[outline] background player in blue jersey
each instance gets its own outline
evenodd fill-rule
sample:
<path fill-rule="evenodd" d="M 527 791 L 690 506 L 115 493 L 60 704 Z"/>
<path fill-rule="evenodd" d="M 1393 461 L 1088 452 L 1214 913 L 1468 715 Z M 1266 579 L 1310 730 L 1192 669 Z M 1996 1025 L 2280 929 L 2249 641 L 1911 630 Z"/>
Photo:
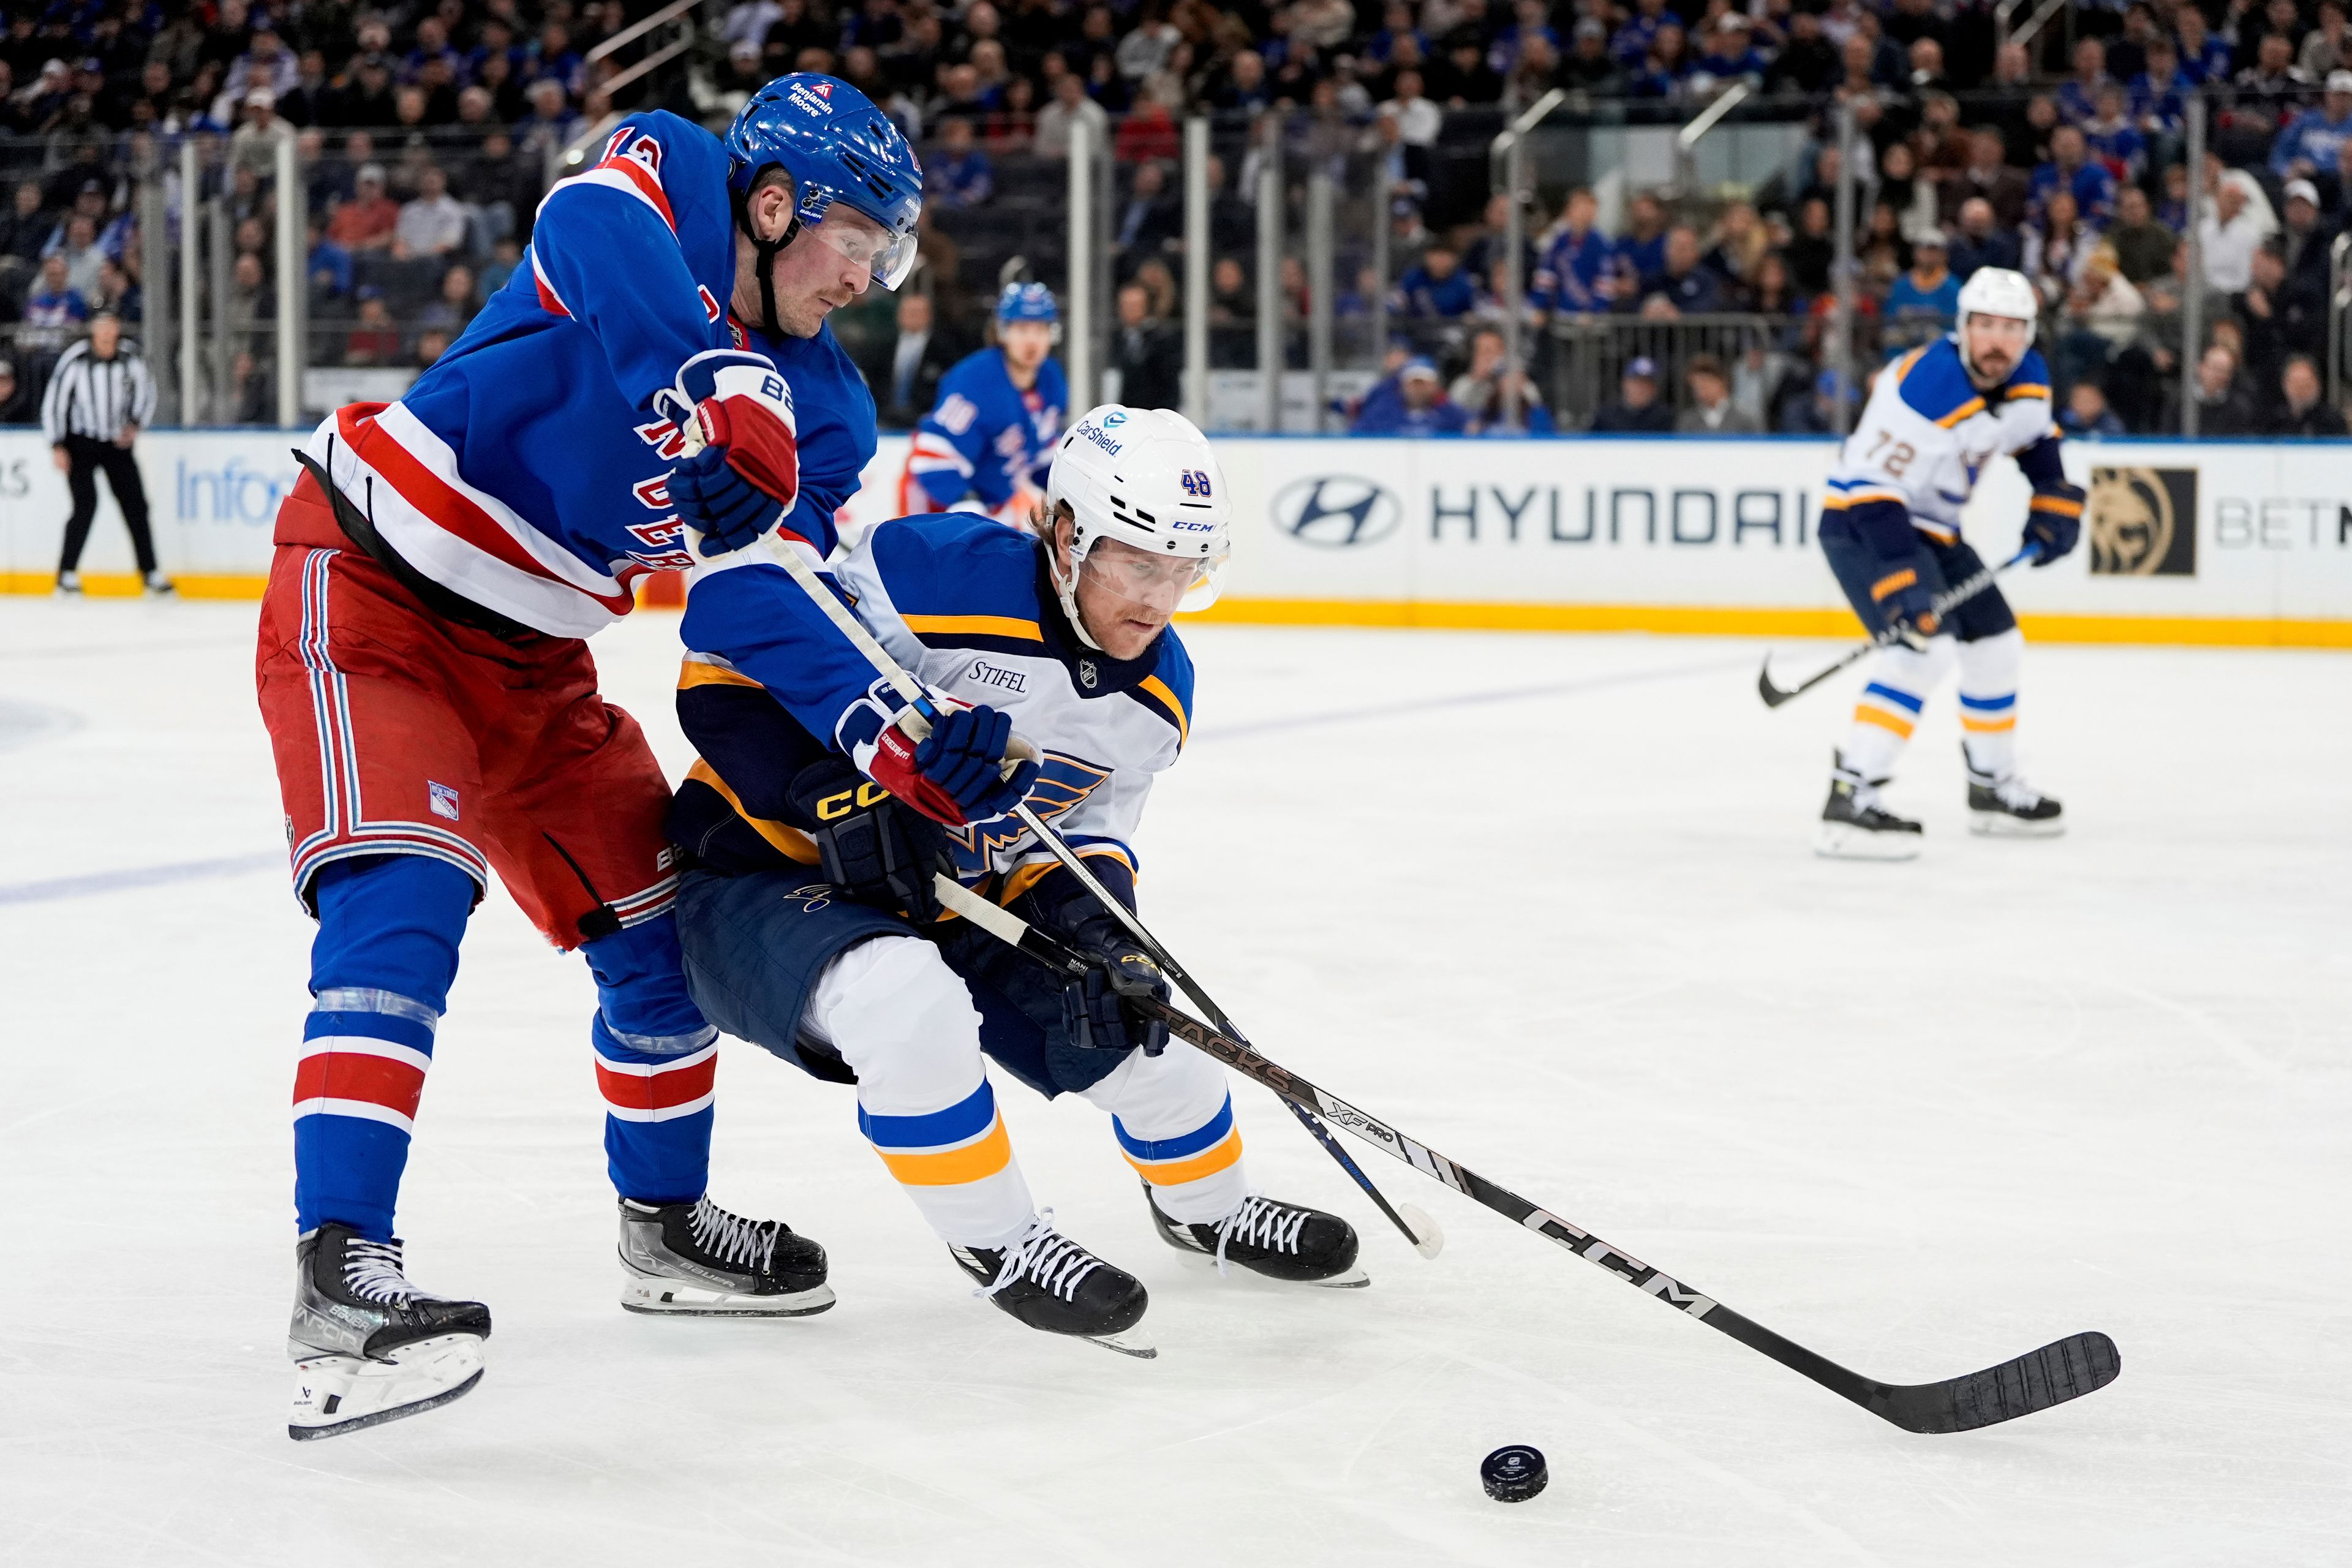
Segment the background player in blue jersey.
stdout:
<path fill-rule="evenodd" d="M 1006 285 L 995 311 L 996 343 L 962 359 L 941 378 L 938 405 L 918 424 L 900 489 L 899 510 L 908 514 L 964 509 L 981 510 L 1012 526 L 1026 528 L 1040 499 L 1069 398 L 1063 368 L 1050 354 L 1058 334 L 1058 311 L 1053 294 L 1042 283 Z"/>
<path fill-rule="evenodd" d="M 814 401 L 843 369 L 823 323 L 873 282 L 899 283 L 913 262 L 920 177 L 910 151 L 881 112 L 845 83 L 806 75 L 778 79 L 752 98 L 724 142 L 667 113 L 632 117 L 612 132 L 594 164 L 545 198 L 526 266 L 399 404 L 340 409 L 300 453 L 308 474 L 282 507 L 257 662 L 260 701 L 277 754 L 297 894 L 319 919 L 310 1017 L 294 1094 L 299 1280 L 289 1348 L 298 1363 L 290 1435 L 317 1437 L 415 1413 L 459 1396 L 480 1377 L 488 1309 L 424 1292 L 406 1280 L 393 1209 L 463 929 L 493 869 L 552 943 L 584 950 L 600 994 L 592 1029 L 632 1307 L 793 1315 L 828 1306 L 823 1250 L 782 1226 L 727 1214 L 705 1195 L 716 1034 L 688 997 L 678 964 L 666 781 L 634 720 L 601 700 L 583 637 L 630 610 L 637 574 L 688 563 L 690 532 L 721 552 L 767 538 L 820 556 L 833 545 L 831 508 L 814 488 L 804 497 L 794 397 L 773 359 L 751 350 L 732 310 L 793 361 Z M 948 817 L 988 816 L 1008 785 L 957 751 L 992 737 L 984 714 L 976 726 L 870 752 L 876 775 Z M 820 647 L 826 624 L 797 593 L 702 618 L 710 647 L 799 614 Z M 811 425 L 832 486 L 859 438 Z"/>

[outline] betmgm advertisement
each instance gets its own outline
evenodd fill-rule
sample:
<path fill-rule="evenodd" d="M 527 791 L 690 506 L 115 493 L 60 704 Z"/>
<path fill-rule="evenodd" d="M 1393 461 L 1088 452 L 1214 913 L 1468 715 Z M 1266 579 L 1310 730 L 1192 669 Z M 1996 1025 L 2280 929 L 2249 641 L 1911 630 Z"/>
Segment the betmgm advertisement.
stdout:
<path fill-rule="evenodd" d="M 1222 601 L 1204 618 L 1276 624 L 1443 626 L 1846 637 L 1857 629 L 1833 586 L 1816 537 L 1833 447 L 1822 440 L 1710 438 L 1454 440 L 1238 437 L 1214 441 L 1234 516 L 1234 556 Z M 2031 636 L 2050 640 L 2352 646 L 2352 447 L 2341 444 L 2182 443 L 2149 439 L 2067 444 L 2068 475 L 2090 492 L 2081 548 L 2051 567 L 2013 572 L 2004 587 Z M 276 507 L 300 474 L 291 452 L 308 432 L 149 432 L 137 445 L 162 564 L 191 596 L 257 597 L 268 574 Z M 17 592 L 48 592 L 69 507 L 66 486 L 38 430 L 0 430 L 0 584 Z M 2017 548 L 2029 492 L 2011 463 L 1994 459 L 1964 515 L 1965 536 L 1990 563 Z M 841 521 L 845 537 L 894 514 L 908 447 L 905 437 L 886 437 Z M 93 592 L 135 592 L 131 555 L 115 505 L 101 481 L 99 517 L 83 565 Z"/>

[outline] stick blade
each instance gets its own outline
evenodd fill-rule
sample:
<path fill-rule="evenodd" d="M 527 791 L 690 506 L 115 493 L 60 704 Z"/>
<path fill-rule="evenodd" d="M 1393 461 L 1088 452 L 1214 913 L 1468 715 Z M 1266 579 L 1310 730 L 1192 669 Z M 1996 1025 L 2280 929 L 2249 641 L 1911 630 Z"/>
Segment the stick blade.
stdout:
<path fill-rule="evenodd" d="M 1780 689 L 1771 681 L 1769 674 L 1769 656 L 1768 655 L 1759 674 L 1758 686 L 1759 696 L 1768 708 L 1777 708 L 1796 694 L 1793 690 Z"/>
<path fill-rule="evenodd" d="M 2120 1352 L 2107 1334 L 2095 1331 L 2075 1334 L 1983 1371 L 1945 1382 L 1885 1389 L 1881 1396 L 1869 1402 L 1885 1418 L 1908 1431 L 1931 1435 L 1968 1431 L 2011 1420 L 2089 1394 L 2115 1381 L 2120 1372 Z"/>

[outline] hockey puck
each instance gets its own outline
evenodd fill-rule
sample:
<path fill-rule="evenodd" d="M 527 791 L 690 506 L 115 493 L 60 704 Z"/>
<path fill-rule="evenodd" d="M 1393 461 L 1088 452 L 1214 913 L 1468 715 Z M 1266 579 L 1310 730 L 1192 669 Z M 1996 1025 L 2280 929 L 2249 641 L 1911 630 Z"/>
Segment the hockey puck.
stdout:
<path fill-rule="evenodd" d="M 1497 1449 L 1485 1458 L 1479 1469 L 1486 1493 L 1497 1501 L 1517 1502 L 1530 1500 L 1545 1489 L 1549 1478 L 1545 1460 L 1540 1451 L 1529 1446 L 1515 1445 Z"/>

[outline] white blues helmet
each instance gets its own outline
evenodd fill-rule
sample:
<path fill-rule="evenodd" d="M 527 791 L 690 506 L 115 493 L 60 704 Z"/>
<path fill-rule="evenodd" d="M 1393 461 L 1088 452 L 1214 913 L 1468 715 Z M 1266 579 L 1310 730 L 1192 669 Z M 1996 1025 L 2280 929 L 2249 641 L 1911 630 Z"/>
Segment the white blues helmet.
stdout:
<path fill-rule="evenodd" d="M 1986 266 L 1973 272 L 1958 294 L 1956 322 L 1963 361 L 1967 360 L 1966 327 L 1969 317 L 1978 314 L 2022 321 L 2027 327 L 2027 345 L 2032 343 L 2042 300 L 2032 285 L 2021 272 Z"/>
<path fill-rule="evenodd" d="M 1174 609 L 1199 611 L 1215 601 L 1230 547 L 1230 504 L 1225 480 L 1205 437 L 1188 419 L 1171 411 L 1103 405 L 1076 419 L 1055 448 L 1046 491 L 1047 530 L 1066 503 L 1073 515 L 1072 573 L 1067 579 L 1048 561 L 1063 608 L 1082 637 L 1093 643 L 1079 619 L 1075 598 L 1077 577 L 1100 542 L 1109 540 L 1175 568 L 1157 574 L 1177 596 Z M 1141 571 L 1146 563 L 1121 555 Z"/>

